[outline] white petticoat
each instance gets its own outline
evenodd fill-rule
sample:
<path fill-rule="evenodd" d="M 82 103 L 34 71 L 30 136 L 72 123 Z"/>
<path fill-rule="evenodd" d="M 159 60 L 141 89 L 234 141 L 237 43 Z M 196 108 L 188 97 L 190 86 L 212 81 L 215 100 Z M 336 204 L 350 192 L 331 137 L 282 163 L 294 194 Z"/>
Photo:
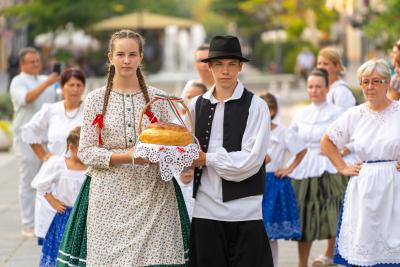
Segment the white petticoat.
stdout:
<path fill-rule="evenodd" d="M 348 184 L 344 200 L 342 222 L 337 242 L 338 246 L 339 254 L 351 264 L 363 266 L 371 266 L 377 264 L 393 264 L 400 263 L 400 173 L 396 169 L 396 162 L 380 162 L 378 163 L 364 163 L 358 176 L 351 178 Z"/>
<path fill-rule="evenodd" d="M 179 177 L 185 167 L 188 167 L 192 165 L 194 159 L 198 159 L 200 150 L 198 144 L 190 144 L 184 147 L 180 146 L 172 146 L 143 143 L 138 142 L 135 148 L 134 154 L 134 158 L 146 158 L 150 160 L 150 162 L 155 163 L 159 162 L 161 176 L 164 181 L 168 181 L 175 177 Z"/>

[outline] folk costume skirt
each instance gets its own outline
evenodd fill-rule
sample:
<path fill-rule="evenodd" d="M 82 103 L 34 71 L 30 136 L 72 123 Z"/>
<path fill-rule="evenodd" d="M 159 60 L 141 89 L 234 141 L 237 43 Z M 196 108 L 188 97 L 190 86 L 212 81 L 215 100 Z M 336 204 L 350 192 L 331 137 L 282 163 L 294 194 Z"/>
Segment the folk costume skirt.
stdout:
<path fill-rule="evenodd" d="M 334 174 L 325 172 L 319 177 L 314 177 L 297 180 L 293 179 L 291 180 L 293 188 L 296 194 L 300 216 L 300 224 L 302 236 L 298 241 L 307 242 L 318 240 L 329 239 L 336 236 L 336 232 L 340 208 L 344 193 L 346 189 L 348 178 L 338 173 Z"/>
<path fill-rule="evenodd" d="M 262 202 L 263 222 L 267 233 L 270 240 L 285 239 L 297 239 L 301 237 L 299 217 L 299 213 L 296 196 L 292 186 L 288 177 L 283 177 L 283 178 L 275 176 L 273 172 L 267 172 L 266 175 L 265 189 Z"/>
<path fill-rule="evenodd" d="M 90 177 L 88 176 L 83 185 L 80 192 L 67 224 L 57 258 L 57 266 L 61 267 L 80 266 L 86 266 L 86 258 L 87 252 L 86 248 L 87 244 L 87 232 L 86 223 L 89 201 Z M 185 260 L 186 264 L 170 265 L 151 265 L 151 267 L 183 267 L 188 266 L 189 254 L 189 246 L 190 222 L 181 190 L 177 182 L 173 179 L 174 187 L 179 211 L 181 226 L 181 230 L 184 247 Z"/>
<path fill-rule="evenodd" d="M 57 213 L 53 219 L 50 226 L 48 231 L 43 241 L 42 252 L 40 261 L 39 266 L 42 267 L 51 267 L 56 266 L 57 256 L 58 252 L 64 232 L 66 225 L 72 209 L 71 207 L 67 207 L 65 212 L 63 214 Z"/>
<path fill-rule="evenodd" d="M 389 267 L 400 266 L 400 172 L 397 171 L 395 161 L 389 162 L 364 163 L 358 176 L 354 176 L 350 180 L 345 194 L 341 218 L 338 225 L 338 231 L 335 250 L 334 261 L 345 266 L 376 266 Z"/>

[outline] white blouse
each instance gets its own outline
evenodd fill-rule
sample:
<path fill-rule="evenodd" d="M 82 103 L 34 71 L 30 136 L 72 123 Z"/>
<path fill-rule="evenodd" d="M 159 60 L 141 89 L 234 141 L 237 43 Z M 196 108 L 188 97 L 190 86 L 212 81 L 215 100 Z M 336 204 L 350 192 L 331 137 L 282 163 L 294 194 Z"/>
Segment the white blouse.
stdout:
<path fill-rule="evenodd" d="M 306 148 L 306 145 L 300 137 L 296 132 L 281 125 L 277 125 L 277 127 L 271 130 L 270 139 L 268 146 L 268 154 L 272 160 L 266 165 L 266 172 L 275 172 L 278 168 L 282 168 L 284 164 L 284 160 L 285 154 L 288 151 L 291 155 L 295 155 L 301 151 Z"/>
<path fill-rule="evenodd" d="M 300 138 L 306 143 L 307 149 L 306 155 L 300 163 L 290 175 L 291 178 L 298 179 L 302 179 L 321 176 L 326 170 L 330 173 L 337 173 L 337 171 L 328 158 L 321 154 L 320 141 L 326 130 L 333 121 L 336 120 L 343 111 L 341 107 L 325 102 L 317 105 L 315 104 L 310 104 L 302 109 L 295 115 L 291 124 L 290 128 L 299 134 Z"/>
<path fill-rule="evenodd" d="M 64 105 L 64 101 L 60 101 L 52 104 L 44 104 L 40 110 L 36 113 L 28 123 L 23 126 L 22 131 L 22 140 L 27 143 L 32 144 L 45 144 L 47 141 L 47 147 L 49 151 L 55 155 L 62 155 L 66 150 L 66 140 L 69 133 L 72 129 L 82 124 L 83 118 L 83 105 L 81 104 L 79 108 L 68 112 L 65 111 Z"/>
<path fill-rule="evenodd" d="M 43 196 L 46 192 L 51 193 L 58 199 L 70 207 L 74 207 L 73 206 L 78 195 L 85 178 L 85 170 L 71 170 L 67 168 L 66 161 L 65 157 L 61 156 L 52 156 L 42 167 L 32 183 L 33 187 L 37 188 L 38 194 Z"/>
<path fill-rule="evenodd" d="M 400 160 L 400 125 L 399 121 L 400 115 L 400 103 L 394 100 L 386 109 L 380 112 L 375 112 L 368 108 L 366 103 L 357 106 L 350 109 L 341 116 L 328 128 L 327 133 L 330 139 L 339 147 L 349 142 L 353 142 L 354 150 L 358 159 L 364 161 L 389 160 Z"/>
<path fill-rule="evenodd" d="M 334 104 L 343 108 L 346 110 L 351 107 L 355 106 L 356 102 L 356 100 L 353 94 L 350 89 L 350 87 L 345 81 L 341 80 L 337 80 L 332 84 L 330 86 L 329 91 L 326 97 L 328 103 Z"/>

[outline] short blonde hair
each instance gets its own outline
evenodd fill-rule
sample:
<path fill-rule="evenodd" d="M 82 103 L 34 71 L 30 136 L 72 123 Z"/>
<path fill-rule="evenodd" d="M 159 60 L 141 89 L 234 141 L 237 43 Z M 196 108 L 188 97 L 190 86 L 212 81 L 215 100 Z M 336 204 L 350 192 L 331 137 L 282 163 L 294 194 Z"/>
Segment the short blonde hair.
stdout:
<path fill-rule="evenodd" d="M 371 75 L 375 70 L 378 74 L 386 79 L 390 79 L 391 75 L 390 74 L 390 69 L 388 65 L 384 59 L 371 59 L 366 62 L 359 67 L 357 71 L 357 77 L 360 82 L 361 82 L 362 77 Z"/>
<path fill-rule="evenodd" d="M 334 64 L 338 66 L 338 75 L 343 75 L 345 71 L 345 68 L 342 63 L 340 54 L 338 50 L 334 47 L 329 46 L 320 50 L 318 54 L 318 58 L 320 56 L 327 59 L 333 63 Z"/>

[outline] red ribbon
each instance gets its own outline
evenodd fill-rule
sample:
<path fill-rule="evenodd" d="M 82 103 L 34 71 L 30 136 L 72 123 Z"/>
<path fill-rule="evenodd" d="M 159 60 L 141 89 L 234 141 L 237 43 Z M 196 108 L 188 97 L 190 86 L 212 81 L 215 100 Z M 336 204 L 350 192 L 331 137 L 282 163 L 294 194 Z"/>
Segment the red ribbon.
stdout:
<path fill-rule="evenodd" d="M 103 144 L 101 134 L 101 130 L 104 126 L 104 119 L 103 114 L 97 114 L 95 118 L 92 123 L 92 125 L 97 125 L 98 135 L 98 144 L 101 145 Z"/>
<path fill-rule="evenodd" d="M 158 122 L 158 120 L 156 116 L 148 109 L 146 109 L 146 111 L 144 113 L 148 118 L 150 121 L 150 123 L 154 123 Z"/>

